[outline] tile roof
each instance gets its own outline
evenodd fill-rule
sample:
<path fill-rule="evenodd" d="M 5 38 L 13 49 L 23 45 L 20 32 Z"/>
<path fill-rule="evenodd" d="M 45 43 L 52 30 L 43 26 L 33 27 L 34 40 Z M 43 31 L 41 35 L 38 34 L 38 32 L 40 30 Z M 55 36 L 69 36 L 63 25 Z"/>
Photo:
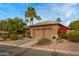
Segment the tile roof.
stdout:
<path fill-rule="evenodd" d="M 40 22 L 36 24 L 30 25 L 28 26 L 36 26 L 43 25 L 54 24 L 61 24 L 59 22 L 47 21 L 42 21 L 44 22 Z"/>

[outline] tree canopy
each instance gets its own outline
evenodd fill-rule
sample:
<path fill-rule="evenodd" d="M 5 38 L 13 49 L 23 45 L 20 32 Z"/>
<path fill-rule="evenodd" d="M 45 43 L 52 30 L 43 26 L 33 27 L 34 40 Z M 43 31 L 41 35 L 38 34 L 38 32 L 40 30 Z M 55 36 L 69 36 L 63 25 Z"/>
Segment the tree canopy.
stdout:
<path fill-rule="evenodd" d="M 73 30 L 79 30 L 79 20 L 78 20 L 71 22 L 69 25 L 69 27 Z"/>
<path fill-rule="evenodd" d="M 56 22 L 61 22 L 61 19 L 58 17 L 56 20 Z"/>
<path fill-rule="evenodd" d="M 0 20 L 0 31 L 22 31 L 24 27 L 26 24 L 23 20 L 17 17 L 13 18 L 8 18 L 5 20 Z"/>
<path fill-rule="evenodd" d="M 34 17 L 35 18 L 38 20 L 41 20 L 41 17 L 36 14 L 36 12 L 35 8 L 31 7 L 27 7 L 29 8 L 25 11 L 25 14 L 26 22 L 30 22 L 30 24 L 33 24 Z"/>

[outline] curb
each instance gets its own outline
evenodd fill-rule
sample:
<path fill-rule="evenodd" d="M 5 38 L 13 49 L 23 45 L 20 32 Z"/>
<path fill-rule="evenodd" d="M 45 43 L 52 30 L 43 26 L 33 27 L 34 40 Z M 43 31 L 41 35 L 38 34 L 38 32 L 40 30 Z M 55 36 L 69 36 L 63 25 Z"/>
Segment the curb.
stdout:
<path fill-rule="evenodd" d="M 35 47 L 29 47 L 29 48 L 41 50 L 53 52 L 63 53 L 70 54 L 74 55 L 79 56 L 79 52 L 74 52 L 68 51 L 60 50 L 48 49 Z"/>
<path fill-rule="evenodd" d="M 16 45 L 4 44 L 0 44 L 3 45 L 13 46 L 17 47 L 28 48 L 34 49 L 47 51 L 52 52 L 64 53 L 73 55 L 78 56 L 79 56 L 79 52 L 73 52 L 69 51 L 59 50 L 49 49 L 36 47 L 27 46 L 27 47 L 22 46 L 18 45 L 20 46 Z"/>

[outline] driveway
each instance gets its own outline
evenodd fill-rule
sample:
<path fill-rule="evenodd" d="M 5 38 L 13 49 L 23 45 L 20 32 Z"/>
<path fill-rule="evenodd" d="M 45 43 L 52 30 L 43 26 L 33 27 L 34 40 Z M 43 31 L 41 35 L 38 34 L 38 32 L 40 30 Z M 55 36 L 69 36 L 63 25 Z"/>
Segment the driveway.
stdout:
<path fill-rule="evenodd" d="M 5 45 L 15 46 L 22 47 L 26 47 L 27 45 L 27 47 L 31 46 L 37 42 L 39 40 L 27 39 L 22 39 L 24 40 L 20 40 L 12 41 L 13 40 L 9 41 L 11 40 L 7 41 L 0 41 L 0 44 Z"/>
<path fill-rule="evenodd" d="M 50 55 L 54 56 L 52 55 L 60 56 L 64 56 L 62 55 L 66 56 L 70 56 L 75 55 L 73 56 L 77 55 L 75 56 L 79 55 L 79 54 L 78 51 L 79 53 L 79 48 L 78 50 L 79 45 L 78 45 L 79 43 L 75 43 L 70 42 L 66 41 L 63 43 L 59 43 L 56 45 L 54 41 L 51 45 L 41 46 L 36 46 L 35 48 L 34 44 L 39 40 L 34 40 L 30 39 L 30 40 L 25 39 L 23 40 L 9 41 L 0 42 L 0 52 L 5 52 L 10 53 L 7 55 L 13 55 L 24 56 L 28 56 L 26 55 L 31 56 L 52 56 Z M 68 52 L 63 52 L 63 49 L 65 51 L 69 51 L 73 52 L 73 51 L 78 53 L 78 54 L 67 53 Z M 55 48 L 56 46 L 56 50 L 55 52 Z M 59 50 L 60 50 L 62 51 L 58 51 Z M 74 49 L 74 47 L 75 47 L 75 48 Z M 40 48 L 40 49 L 39 50 L 39 48 Z M 42 49 L 43 48 L 45 49 Z M 47 51 L 47 49 L 48 49 L 48 50 Z"/>

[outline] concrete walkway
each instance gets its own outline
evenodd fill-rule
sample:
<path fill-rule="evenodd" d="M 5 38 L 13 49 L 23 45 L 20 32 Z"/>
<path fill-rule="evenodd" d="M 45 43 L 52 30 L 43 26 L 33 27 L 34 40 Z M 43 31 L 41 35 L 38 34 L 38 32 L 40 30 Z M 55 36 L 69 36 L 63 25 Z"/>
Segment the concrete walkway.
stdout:
<path fill-rule="evenodd" d="M 38 40 L 28 39 L 24 39 L 22 40 L 10 41 L 6 41 L 2 42 L 4 41 L 0 42 L 0 44 L 5 45 L 15 46 L 20 47 L 29 47 L 35 44 Z"/>
<path fill-rule="evenodd" d="M 29 42 L 25 43 L 24 43 L 18 47 L 32 47 L 34 45 L 36 45 L 34 44 L 38 42 L 38 40 L 30 40 Z"/>

